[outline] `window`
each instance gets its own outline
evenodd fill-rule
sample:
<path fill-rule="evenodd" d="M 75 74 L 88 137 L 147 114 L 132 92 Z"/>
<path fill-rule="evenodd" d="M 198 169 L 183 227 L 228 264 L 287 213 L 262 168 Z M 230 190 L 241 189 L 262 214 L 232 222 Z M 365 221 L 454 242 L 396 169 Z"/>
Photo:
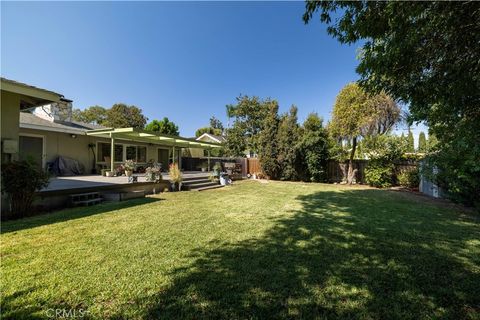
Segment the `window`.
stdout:
<path fill-rule="evenodd" d="M 137 162 L 143 163 L 147 162 L 147 146 L 141 146 L 129 145 L 125 146 L 125 152 L 123 144 L 115 144 L 115 153 L 114 162 L 122 162 L 125 160 L 133 160 Z M 111 146 L 110 143 L 99 142 L 98 144 L 97 153 L 98 157 L 97 162 L 110 162 L 110 150 Z M 124 151 L 125 153 L 125 159 L 124 156 Z"/>
<path fill-rule="evenodd" d="M 147 162 L 147 148 L 144 146 L 127 146 L 126 149 L 126 159 L 129 160 L 135 160 L 135 161 L 140 163 L 145 162 Z"/>
<path fill-rule="evenodd" d="M 115 144 L 115 154 L 114 161 L 117 162 L 123 162 L 123 145 L 119 145 Z"/>
<path fill-rule="evenodd" d="M 112 144 L 108 143 L 99 142 L 98 144 L 97 153 L 98 158 L 97 161 L 100 162 L 109 162 L 110 160 L 110 151 L 111 145 Z M 115 144 L 115 154 L 114 161 L 117 162 L 123 162 L 123 145 L 119 144 Z"/>
<path fill-rule="evenodd" d="M 132 160 L 136 161 L 136 146 L 127 146 L 126 149 L 126 160 Z"/>
<path fill-rule="evenodd" d="M 144 146 L 138 146 L 137 149 L 137 162 L 147 162 L 147 148 Z"/>

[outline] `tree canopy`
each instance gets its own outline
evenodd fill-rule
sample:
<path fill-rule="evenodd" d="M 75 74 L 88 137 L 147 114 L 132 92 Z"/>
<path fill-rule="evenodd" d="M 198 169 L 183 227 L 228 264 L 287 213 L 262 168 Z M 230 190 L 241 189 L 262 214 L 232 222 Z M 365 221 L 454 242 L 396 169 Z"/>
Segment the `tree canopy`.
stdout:
<path fill-rule="evenodd" d="M 166 117 L 165 117 L 161 120 L 157 120 L 155 119 L 148 124 L 145 128 L 145 130 L 150 131 L 158 132 L 164 134 L 175 136 L 179 136 L 179 129 L 177 125 Z"/>
<path fill-rule="evenodd" d="M 353 161 L 359 137 L 366 137 L 384 134 L 390 131 L 394 124 L 400 120 L 400 109 L 394 100 L 383 92 L 375 95 L 369 95 L 356 83 L 348 83 L 340 92 L 337 96 L 332 113 L 332 118 L 328 128 L 333 137 L 345 140 L 351 147 L 349 159 L 348 182 L 352 184 L 353 176 Z"/>
<path fill-rule="evenodd" d="M 327 31 L 341 43 L 350 44 L 361 42 L 360 61 L 357 70 L 361 78 L 359 82 L 367 91 L 377 93 L 383 91 L 409 106 L 409 122 L 424 121 L 438 140 L 439 152 L 432 154 L 429 158 L 439 170 L 435 180 L 455 199 L 471 204 L 479 201 L 473 194 L 480 194 L 480 95 L 480 4 L 474 1 L 449 2 L 435 1 L 424 2 L 374 1 L 349 2 L 339 1 L 307 1 L 303 19 L 307 23 L 312 19 L 316 12 L 320 12 L 320 20 L 328 25 Z"/>
<path fill-rule="evenodd" d="M 264 124 L 264 120 L 267 116 L 269 112 L 271 104 L 278 104 L 275 100 L 267 99 L 263 100 L 255 96 L 251 97 L 242 95 L 236 98 L 237 102 L 226 106 L 228 118 L 233 118 L 233 126 L 227 129 L 226 132 L 227 139 L 226 146 L 227 153 L 234 156 L 243 156 L 246 150 L 252 153 L 258 153 L 258 144 L 259 134 L 262 129 Z"/>
<path fill-rule="evenodd" d="M 206 133 L 219 136 L 223 135 L 224 129 L 224 127 L 221 121 L 216 118 L 217 117 L 212 116 L 209 121 L 210 125 L 210 126 L 203 127 L 196 130 L 195 136 L 198 137 L 205 133 Z"/>
<path fill-rule="evenodd" d="M 100 106 L 92 106 L 83 110 L 75 109 L 73 111 L 72 118 L 77 121 L 100 125 L 107 127 L 121 128 L 124 127 L 131 127 L 143 129 L 146 123 L 147 119 L 142 113 L 141 109 L 133 105 L 127 105 L 122 103 L 118 103 L 113 105 L 110 109 L 106 109 Z"/>

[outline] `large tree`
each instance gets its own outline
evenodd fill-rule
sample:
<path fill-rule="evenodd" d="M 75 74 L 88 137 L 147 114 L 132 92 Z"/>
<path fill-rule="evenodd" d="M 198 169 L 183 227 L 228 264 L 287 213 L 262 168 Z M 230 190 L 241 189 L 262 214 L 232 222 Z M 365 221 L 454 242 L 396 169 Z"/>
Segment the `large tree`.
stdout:
<path fill-rule="evenodd" d="M 474 1 L 458 2 L 431 1 L 427 2 L 373 1 L 347 2 L 339 1 L 307 1 L 304 21 L 308 22 L 316 12 L 320 11 L 320 20 L 328 24 L 328 32 L 342 43 L 349 44 L 361 42 L 360 61 L 357 71 L 361 77 L 360 84 L 372 92 L 385 91 L 394 98 L 402 101 L 410 107 L 410 121 L 425 121 L 439 141 L 440 151 L 431 156 L 433 161 L 439 169 L 438 181 L 459 199 L 471 203 L 479 200 L 472 195 L 480 193 L 480 84 L 480 4 Z"/>
<path fill-rule="evenodd" d="M 164 134 L 175 136 L 179 136 L 179 129 L 177 125 L 166 117 L 165 117 L 161 120 L 156 120 L 156 119 L 150 122 L 145 128 L 145 130 L 150 131 L 158 132 Z"/>
<path fill-rule="evenodd" d="M 212 116 L 209 121 L 210 125 L 211 126 L 202 127 L 196 130 L 195 136 L 198 137 L 205 133 L 206 133 L 219 136 L 223 135 L 224 129 L 224 127 L 221 121 L 216 118 L 217 117 Z"/>
<path fill-rule="evenodd" d="M 80 121 L 93 124 L 96 124 L 108 127 L 120 128 L 125 127 L 131 127 L 143 129 L 146 123 L 147 119 L 142 113 L 141 109 L 133 105 L 127 105 L 122 103 L 118 103 L 113 105 L 110 109 L 106 109 L 100 106 L 93 106 L 89 107 L 84 110 L 74 109 L 72 116 L 74 120 Z"/>
<path fill-rule="evenodd" d="M 117 128 L 128 127 L 132 127 L 142 129 L 144 128 L 146 123 L 147 119 L 142 113 L 141 109 L 133 105 L 128 105 L 121 103 L 117 103 L 112 106 L 107 112 L 107 118 L 105 122 L 106 126 Z"/>
<path fill-rule="evenodd" d="M 409 129 L 407 137 L 407 152 L 412 153 L 416 152 L 415 151 L 414 138 L 412 131 Z"/>
<path fill-rule="evenodd" d="M 423 153 L 427 152 L 427 142 L 426 137 L 424 131 L 420 132 L 418 140 L 418 152 Z"/>
<path fill-rule="evenodd" d="M 96 105 L 87 108 L 83 110 L 77 109 L 73 109 L 72 116 L 73 120 L 91 124 L 102 125 L 104 124 L 107 118 L 107 109 L 101 106 Z"/>
<path fill-rule="evenodd" d="M 300 133 L 298 122 L 298 109 L 296 106 L 292 105 L 288 113 L 283 114 L 280 118 L 277 137 L 278 141 L 278 148 L 279 152 L 278 161 L 281 171 L 280 179 L 284 180 L 293 181 L 300 179 L 297 163 L 299 162 L 297 148 L 297 144 L 299 143 Z"/>
<path fill-rule="evenodd" d="M 269 99 L 263 100 L 255 96 L 251 97 L 247 96 L 240 96 L 235 99 L 237 100 L 236 104 L 227 105 L 227 115 L 231 120 L 233 117 L 233 127 L 226 129 L 226 149 L 228 154 L 235 156 L 243 156 L 246 151 L 253 153 L 258 153 L 258 135 L 263 127 L 263 122 L 269 111 L 269 105 L 276 102 Z"/>
<path fill-rule="evenodd" d="M 278 134 L 279 119 L 278 112 L 279 107 L 277 103 L 271 103 L 269 106 L 269 111 L 264 121 L 265 122 L 263 130 L 259 133 L 259 159 L 262 170 L 269 178 L 276 179 L 279 177 L 280 167 L 278 160 L 279 154 L 277 134 Z"/>
<path fill-rule="evenodd" d="M 224 128 L 224 127 L 221 121 L 214 116 L 212 116 L 209 121 L 210 123 L 210 128 L 218 130 L 220 130 L 220 132 L 223 132 Z"/>
<path fill-rule="evenodd" d="M 322 127 L 322 119 L 315 113 L 309 114 L 302 127 L 302 135 L 298 147 L 299 151 L 299 155 L 303 169 L 302 172 L 307 181 L 318 182 L 326 181 L 326 168 L 328 156 L 328 144 L 329 144 L 327 131 Z"/>
<path fill-rule="evenodd" d="M 352 184 L 354 176 L 353 160 L 355 155 L 359 138 L 384 134 L 390 131 L 394 125 L 400 120 L 400 108 L 392 99 L 382 92 L 377 95 L 369 95 L 356 83 L 349 83 L 341 90 L 336 99 L 332 114 L 332 118 L 329 127 L 330 133 L 336 138 L 342 139 L 350 149 L 349 154 L 349 161 L 347 177 L 347 182 Z"/>
<path fill-rule="evenodd" d="M 369 115 L 367 108 L 367 96 L 363 90 L 355 83 L 350 83 L 343 88 L 337 96 L 332 113 L 332 117 L 328 127 L 331 133 L 335 138 L 339 138 L 351 144 L 349 159 L 349 166 L 347 176 L 348 183 L 352 183 L 353 179 L 353 161 L 356 149 L 358 139 L 365 129 Z"/>

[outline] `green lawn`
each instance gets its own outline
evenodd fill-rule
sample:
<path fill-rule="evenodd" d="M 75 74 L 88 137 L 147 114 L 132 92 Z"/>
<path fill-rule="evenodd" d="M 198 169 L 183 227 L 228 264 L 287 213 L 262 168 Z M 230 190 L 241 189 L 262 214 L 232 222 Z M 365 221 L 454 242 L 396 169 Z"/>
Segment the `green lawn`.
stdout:
<path fill-rule="evenodd" d="M 435 318 L 480 319 L 480 218 L 405 193 L 335 185 L 245 181 L 231 187 L 204 192 L 165 193 L 157 197 L 85 208 L 70 209 L 42 216 L 2 224 L 1 246 L 2 262 L 1 288 L 3 318 L 46 318 L 48 308 L 86 309 L 90 318 L 216 318 L 237 319 L 294 318 L 429 319 Z"/>

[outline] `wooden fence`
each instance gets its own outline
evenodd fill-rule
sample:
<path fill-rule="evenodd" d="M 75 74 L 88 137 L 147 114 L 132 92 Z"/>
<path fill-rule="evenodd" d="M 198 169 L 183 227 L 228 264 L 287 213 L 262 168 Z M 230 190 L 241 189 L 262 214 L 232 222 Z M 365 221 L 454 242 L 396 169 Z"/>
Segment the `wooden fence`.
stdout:
<path fill-rule="evenodd" d="M 341 182 L 346 180 L 347 169 L 348 167 L 346 162 L 340 162 L 336 160 L 329 160 L 327 163 L 327 178 L 328 182 Z M 245 166 L 244 173 L 247 174 L 253 174 L 262 172 L 260 164 L 258 158 L 243 158 L 244 168 Z M 357 169 L 356 178 L 357 183 L 365 184 L 365 168 L 367 167 L 369 160 L 354 160 L 353 167 Z M 400 172 L 404 170 L 411 170 L 417 167 L 417 163 L 414 161 L 399 161 L 394 163 L 396 173 Z"/>
<path fill-rule="evenodd" d="M 242 165 L 242 176 L 257 174 L 262 172 L 259 160 L 258 158 L 226 158 L 210 157 L 211 168 L 216 163 L 234 162 Z M 336 160 L 329 160 L 326 167 L 327 175 L 327 182 L 341 182 L 346 180 L 347 168 L 348 167 L 346 162 L 340 162 Z M 206 167 L 207 157 L 199 158 L 194 158 L 182 157 L 182 170 L 192 171 L 199 170 L 202 165 Z M 357 183 L 365 184 L 365 169 L 368 164 L 369 160 L 354 160 L 353 165 L 354 169 L 357 169 L 355 178 Z M 417 167 L 417 163 L 414 161 L 406 161 L 399 161 L 394 163 L 396 172 L 398 173 L 405 170 L 411 170 Z"/>

